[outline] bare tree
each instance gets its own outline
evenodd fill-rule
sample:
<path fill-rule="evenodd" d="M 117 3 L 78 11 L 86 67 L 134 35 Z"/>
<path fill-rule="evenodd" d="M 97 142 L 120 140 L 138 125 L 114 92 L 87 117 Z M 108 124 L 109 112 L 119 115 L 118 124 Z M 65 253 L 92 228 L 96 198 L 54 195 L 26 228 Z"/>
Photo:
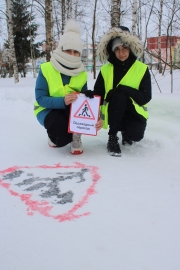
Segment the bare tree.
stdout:
<path fill-rule="evenodd" d="M 176 0 L 173 0 L 172 5 L 171 7 L 171 3 L 168 3 L 167 6 L 169 13 L 167 18 L 168 22 L 167 21 L 166 37 L 167 35 L 166 42 L 166 58 L 164 67 L 162 75 L 163 73 L 163 76 L 167 65 L 170 67 L 170 73 L 172 73 L 173 65 L 175 66 L 172 60 L 172 39 L 171 39 L 173 27 L 174 19 L 176 12 L 180 10 L 180 8 L 178 4 L 176 7 Z M 168 63 L 168 54 L 170 57 L 170 63 Z M 169 50 L 169 55 L 168 52 L 168 48 Z"/>
<path fill-rule="evenodd" d="M 159 5 L 159 10 L 158 15 L 159 13 L 159 18 L 158 22 L 159 20 L 158 33 L 158 65 L 159 73 L 162 73 L 162 69 L 161 54 L 161 33 L 162 23 L 163 7 L 164 1 L 162 0 L 159 1 L 160 7 Z"/>
<path fill-rule="evenodd" d="M 180 9 L 179 3 L 175 2 L 177 1 L 175 0 L 172 1 L 172 7 L 168 2 L 168 7 L 170 10 L 169 19 L 170 19 L 168 24 L 167 31 L 166 49 L 166 61 L 167 63 L 168 48 L 169 46 L 170 60 L 170 65 L 171 83 L 171 93 L 173 93 L 173 69 L 175 66 L 175 64 L 172 57 L 172 46 L 175 44 L 172 44 L 172 32 L 173 28 L 174 18 L 176 14 Z M 163 73 L 164 75 L 166 65 L 166 63 L 164 69 Z"/>
<path fill-rule="evenodd" d="M 32 19 L 32 15 L 33 1 L 35 0 L 32 0 L 30 14 L 29 22 L 30 26 L 29 30 L 30 34 L 30 47 L 31 55 L 32 63 L 33 77 L 36 78 L 36 61 L 34 52 L 33 39 L 31 33 L 31 27 Z"/>
<path fill-rule="evenodd" d="M 11 62 L 13 66 L 14 74 L 15 83 L 18 83 L 19 81 L 18 68 L 16 59 L 15 50 L 14 41 L 13 32 L 13 28 L 12 11 L 12 4 L 11 0 L 6 0 L 7 19 L 8 37 L 9 46 L 9 50 L 10 62 Z"/>
<path fill-rule="evenodd" d="M 45 0 L 45 19 L 46 35 L 46 61 L 50 61 L 52 48 L 53 48 L 53 37 L 52 32 L 53 28 L 52 21 L 52 0 Z"/>
<path fill-rule="evenodd" d="M 67 19 L 71 19 L 72 17 L 72 0 L 67 0 L 66 5 L 66 7 Z"/>
<path fill-rule="evenodd" d="M 76 21 L 78 14 L 78 0 L 75 0 L 74 7 L 74 17 Z"/>
<path fill-rule="evenodd" d="M 147 37 L 151 37 L 153 36 L 160 37 L 166 33 L 169 37 L 169 42 L 171 42 L 170 37 L 172 34 L 178 35 L 178 31 L 180 30 L 180 14 L 178 11 L 178 5 L 180 0 L 152 0 L 153 1 L 145 0 L 129 0 L 125 1 L 119 0 L 101 0 L 97 1 L 96 15 L 93 13 L 95 12 L 94 8 L 95 0 L 90 0 L 86 1 L 82 0 L 53 0 L 49 1 L 45 0 L 35 0 L 33 1 L 39 3 L 39 7 L 44 8 L 42 15 L 45 19 L 45 9 L 47 10 L 45 3 L 53 2 L 53 11 L 54 25 L 56 25 L 53 30 L 54 32 L 54 36 L 60 38 L 64 31 L 64 27 L 67 19 L 72 18 L 76 19 L 84 30 L 83 39 L 85 40 L 87 36 L 92 43 L 92 47 L 96 45 L 97 39 L 111 27 L 118 27 L 120 24 L 132 28 L 133 33 L 138 35 L 144 43 L 144 49 L 146 46 Z M 146 50 L 150 57 L 158 59 L 159 73 L 162 66 L 172 66 L 167 58 L 167 62 L 164 58 L 161 46 L 161 38 L 159 38 L 159 43 L 155 50 L 151 51 Z M 173 67 L 176 67 L 173 61 L 175 57 L 173 48 L 171 52 L 171 62 L 173 62 Z M 174 17 L 172 22 L 170 22 L 173 13 L 173 1 L 176 8 L 174 10 Z M 179 59 L 177 55 L 175 59 Z M 142 61 L 146 60 L 143 57 Z M 48 41 L 48 38 L 44 38 Z M 51 44 L 51 50 L 52 48 L 52 42 Z"/>
<path fill-rule="evenodd" d="M 138 11 L 139 9 L 138 16 L 138 35 L 141 41 L 142 39 L 142 2 L 143 1 L 139 0 L 139 6 Z"/>
<path fill-rule="evenodd" d="M 137 30 L 137 0 L 133 0 L 132 7 L 132 32 L 135 36 L 136 34 L 136 30 L 137 32 L 136 28 Z"/>
<path fill-rule="evenodd" d="M 153 11 L 155 0 L 152 0 L 152 2 L 148 17 L 147 18 L 145 28 L 145 32 L 144 45 L 144 49 L 146 44 L 147 38 L 147 31 L 150 19 L 153 12 Z M 144 56 L 143 54 L 143 63 L 145 61 Z"/>
<path fill-rule="evenodd" d="M 54 39 L 59 40 L 60 40 L 61 36 L 64 32 L 64 30 L 67 20 L 72 18 L 73 19 L 77 20 L 78 22 L 82 24 L 83 23 L 83 19 L 86 15 L 88 17 L 88 13 L 86 14 L 84 12 L 85 8 L 87 11 L 86 6 L 88 3 L 89 5 L 89 2 L 87 3 L 82 0 L 53 0 L 53 33 Z M 37 1 L 39 0 L 35 0 L 33 1 Z"/>
<path fill-rule="evenodd" d="M 54 14 L 53 26 L 56 28 L 58 41 L 60 39 L 60 35 L 61 31 L 60 22 L 58 16 L 58 11 L 57 13 L 58 5 L 57 7 L 54 0 L 53 3 L 53 16 Z"/>
<path fill-rule="evenodd" d="M 111 5 L 111 27 L 118 27 L 120 22 L 120 14 L 121 14 L 120 10 L 121 4 L 121 0 L 112 0 Z"/>
<path fill-rule="evenodd" d="M 66 22 L 66 15 L 65 17 L 66 13 L 66 9 L 65 0 L 61 0 L 61 14 L 62 24 L 61 22 L 62 28 L 62 34 L 63 34 Z"/>
<path fill-rule="evenodd" d="M 94 5 L 93 21 L 92 30 L 92 44 L 93 52 L 92 56 L 94 57 L 92 57 L 93 59 L 92 58 L 93 62 L 92 60 L 93 65 L 93 69 L 94 79 L 96 79 L 96 55 L 95 40 L 95 35 L 96 19 L 96 12 L 97 4 L 97 0 L 95 0 Z"/>

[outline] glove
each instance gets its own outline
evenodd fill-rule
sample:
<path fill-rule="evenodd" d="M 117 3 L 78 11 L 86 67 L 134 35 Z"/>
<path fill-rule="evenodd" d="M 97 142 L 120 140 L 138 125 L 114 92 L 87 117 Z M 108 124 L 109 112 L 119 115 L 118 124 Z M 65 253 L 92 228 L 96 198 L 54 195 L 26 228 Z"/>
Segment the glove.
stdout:
<path fill-rule="evenodd" d="M 94 98 L 94 91 L 90 90 L 86 90 L 86 91 L 82 93 L 85 94 L 86 97 L 90 98 Z"/>
<path fill-rule="evenodd" d="M 109 91 L 107 95 L 105 100 L 107 101 L 105 102 L 110 102 L 113 96 L 119 89 L 118 87 L 116 88 L 115 88 Z"/>

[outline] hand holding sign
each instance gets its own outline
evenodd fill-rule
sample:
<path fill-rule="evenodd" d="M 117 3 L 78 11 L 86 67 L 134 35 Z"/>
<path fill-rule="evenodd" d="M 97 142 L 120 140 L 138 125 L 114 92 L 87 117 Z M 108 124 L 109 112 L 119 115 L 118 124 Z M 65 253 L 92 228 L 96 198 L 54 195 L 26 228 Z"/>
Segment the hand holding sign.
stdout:
<path fill-rule="evenodd" d="M 72 103 L 77 99 L 77 95 L 73 93 L 69 93 L 71 94 L 66 94 L 64 98 L 64 101 L 66 105 L 70 105 Z"/>
<path fill-rule="evenodd" d="M 69 121 L 69 132 L 73 132 L 78 133 L 92 135 L 97 135 L 97 130 L 98 130 L 102 127 L 101 122 L 102 121 L 98 121 L 100 101 L 100 97 L 98 96 L 94 96 L 93 100 L 86 97 L 86 96 L 82 94 L 78 94 L 77 96 L 78 96 L 77 100 L 72 103 L 71 106 Z"/>
<path fill-rule="evenodd" d="M 98 131 L 102 128 L 103 124 L 103 120 L 99 118 L 99 119 L 95 126 L 96 130 Z"/>

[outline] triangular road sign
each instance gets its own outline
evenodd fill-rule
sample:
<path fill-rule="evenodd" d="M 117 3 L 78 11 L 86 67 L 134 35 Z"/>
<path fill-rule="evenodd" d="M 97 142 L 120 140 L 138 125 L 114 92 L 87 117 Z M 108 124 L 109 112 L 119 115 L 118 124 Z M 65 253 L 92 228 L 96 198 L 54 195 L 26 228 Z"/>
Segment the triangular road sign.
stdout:
<path fill-rule="evenodd" d="M 87 100 L 85 100 L 76 112 L 73 117 L 77 118 L 81 118 L 86 119 L 95 120 L 95 118 L 90 106 Z"/>

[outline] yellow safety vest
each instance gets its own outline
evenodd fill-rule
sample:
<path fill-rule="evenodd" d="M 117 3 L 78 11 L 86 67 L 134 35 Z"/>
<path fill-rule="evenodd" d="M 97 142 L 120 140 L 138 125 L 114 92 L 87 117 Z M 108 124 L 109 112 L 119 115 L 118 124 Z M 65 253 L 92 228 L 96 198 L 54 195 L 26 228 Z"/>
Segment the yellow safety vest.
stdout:
<path fill-rule="evenodd" d="M 87 81 L 87 74 L 85 71 L 81 72 L 76 76 L 72 76 L 70 79 L 70 83 L 64 86 L 62 80 L 62 78 L 60 72 L 55 69 L 51 63 L 52 62 L 47 62 L 42 64 L 41 65 L 41 70 L 44 77 L 45 77 L 48 84 L 49 94 L 49 96 L 56 97 L 64 97 L 66 94 L 74 92 L 80 92 L 83 87 Z M 34 114 L 37 115 L 38 113 L 46 108 L 40 106 L 37 101 L 36 101 L 34 105 Z"/>
<path fill-rule="evenodd" d="M 128 86 L 133 88 L 137 90 L 139 90 L 139 86 L 142 79 L 146 71 L 147 67 L 145 64 L 137 60 L 134 63 L 125 75 L 118 84 L 117 86 L 121 84 L 122 85 Z M 103 77 L 105 85 L 105 93 L 104 102 L 102 106 L 101 107 L 101 119 L 104 121 L 103 128 L 107 129 L 108 125 L 108 108 L 109 102 L 108 104 L 105 100 L 108 93 L 113 87 L 113 72 L 114 66 L 110 63 L 108 63 L 101 67 L 101 73 Z M 136 111 L 146 119 L 148 119 L 148 116 L 147 105 L 139 106 L 131 97 L 131 99 Z"/>

